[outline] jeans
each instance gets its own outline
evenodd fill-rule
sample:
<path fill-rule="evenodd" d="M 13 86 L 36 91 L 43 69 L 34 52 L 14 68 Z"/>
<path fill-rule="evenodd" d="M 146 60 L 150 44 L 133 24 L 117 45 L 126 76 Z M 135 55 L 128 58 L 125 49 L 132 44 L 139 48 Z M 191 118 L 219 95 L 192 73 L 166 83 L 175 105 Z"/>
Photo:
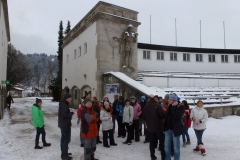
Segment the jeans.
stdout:
<path fill-rule="evenodd" d="M 71 137 L 71 127 L 67 127 L 65 128 L 61 128 L 61 138 L 60 145 L 62 150 L 68 150 L 68 144 L 70 143 Z"/>
<path fill-rule="evenodd" d="M 44 127 L 40 128 L 36 128 L 36 136 L 35 141 L 38 142 L 39 142 L 39 139 L 41 133 L 42 135 L 42 142 L 45 142 L 46 133 Z"/>
<path fill-rule="evenodd" d="M 180 136 L 175 137 L 173 130 L 169 130 L 165 131 L 165 144 L 164 142 L 165 147 L 163 148 L 165 148 L 165 152 L 166 156 L 165 160 L 171 160 L 171 148 L 172 142 L 173 140 L 174 150 L 174 160 L 180 160 Z"/>
<path fill-rule="evenodd" d="M 187 137 L 187 141 L 190 141 L 190 138 L 188 132 L 188 127 L 184 126 L 184 133 L 183 131 L 182 136 L 183 142 L 187 142 L 186 141 L 185 135 Z"/>
<path fill-rule="evenodd" d="M 196 137 L 197 137 L 197 141 L 198 145 L 204 145 L 202 141 L 202 137 L 203 133 L 205 130 L 196 130 L 194 129 Z"/>

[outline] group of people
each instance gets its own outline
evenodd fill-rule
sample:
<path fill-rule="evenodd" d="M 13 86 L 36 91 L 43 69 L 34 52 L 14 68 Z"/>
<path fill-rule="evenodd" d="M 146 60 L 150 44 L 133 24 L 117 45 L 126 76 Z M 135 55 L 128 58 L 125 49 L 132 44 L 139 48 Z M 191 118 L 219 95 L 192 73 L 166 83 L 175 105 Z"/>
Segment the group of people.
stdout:
<path fill-rule="evenodd" d="M 145 138 L 144 143 L 149 143 L 150 153 L 151 160 L 156 160 L 155 151 L 157 147 L 161 153 L 161 160 L 170 160 L 172 156 L 176 160 L 180 160 L 180 135 L 183 141 L 182 146 L 185 147 L 191 143 L 188 131 L 192 122 L 197 139 L 196 148 L 193 149 L 194 153 L 199 151 L 203 155 L 207 154 L 202 139 L 203 132 L 206 128 L 206 123 L 208 116 L 207 112 L 203 107 L 203 102 L 198 100 L 196 108 L 190 109 L 188 103 L 184 99 L 181 103 L 179 98 L 175 93 L 165 95 L 164 100 L 162 97 L 151 95 L 147 96 L 142 96 L 138 104 L 136 97 L 133 96 L 128 99 L 124 99 L 122 96 L 114 95 L 114 103 L 110 102 L 106 95 L 100 103 L 96 97 L 92 97 L 89 92 L 83 99 L 77 111 L 78 123 L 80 127 L 80 146 L 84 148 L 84 160 L 97 160 L 94 155 L 96 148 L 96 144 L 103 144 L 103 147 L 108 148 L 112 146 L 117 146 L 114 139 L 114 135 L 116 127 L 116 120 L 118 125 L 117 138 L 126 138 L 123 142 L 123 144 L 131 145 L 135 141 L 136 143 L 140 141 L 140 136 L 144 134 Z M 70 143 L 71 135 L 71 119 L 74 112 L 70 112 L 69 105 L 72 100 L 72 96 L 68 93 L 66 93 L 62 101 L 59 102 L 58 121 L 58 125 L 61 130 L 61 158 L 64 160 L 72 160 L 71 153 L 68 152 L 68 144 Z M 33 115 L 34 125 L 37 131 L 35 149 L 42 149 L 38 144 L 39 138 L 39 134 L 42 133 L 43 146 L 50 146 L 51 144 L 45 141 L 44 119 L 40 118 L 43 123 L 38 123 L 40 122 L 36 117 L 38 111 L 43 118 L 43 115 L 41 109 L 41 102 L 38 98 L 33 107 Z M 99 137 L 100 125 L 102 129 L 102 142 Z"/>

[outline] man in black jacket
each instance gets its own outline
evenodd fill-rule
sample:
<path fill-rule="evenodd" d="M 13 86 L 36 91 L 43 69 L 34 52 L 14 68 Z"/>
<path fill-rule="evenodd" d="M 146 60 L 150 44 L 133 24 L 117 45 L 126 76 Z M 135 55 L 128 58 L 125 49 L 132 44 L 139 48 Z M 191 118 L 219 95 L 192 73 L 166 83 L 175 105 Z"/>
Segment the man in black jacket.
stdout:
<path fill-rule="evenodd" d="M 72 116 L 74 113 L 75 112 L 70 112 L 69 105 L 72 100 L 72 98 L 71 94 L 67 93 L 64 95 L 64 99 L 59 102 L 58 119 L 58 126 L 61 130 L 61 145 L 60 143 L 61 149 L 61 156 L 62 160 L 70 160 L 73 158 L 68 155 L 71 155 L 71 153 L 68 153 L 68 144 L 70 143 L 71 137 L 71 122 Z"/>
<path fill-rule="evenodd" d="M 165 146 L 166 160 L 170 160 L 171 158 L 171 148 L 172 142 L 173 140 L 174 150 L 174 160 L 180 160 L 180 137 L 184 130 L 183 119 L 184 110 L 184 106 L 179 102 L 180 98 L 174 93 L 169 95 L 169 99 L 168 101 L 169 105 L 166 112 L 165 119 L 164 127 L 165 135 Z"/>
<path fill-rule="evenodd" d="M 147 130 L 150 136 L 150 152 L 151 160 L 156 160 L 157 158 L 155 155 L 155 145 L 156 137 L 160 138 L 160 132 L 163 132 L 163 127 L 162 118 L 163 120 L 165 116 L 162 107 L 159 107 L 159 103 L 158 105 L 154 100 L 154 95 L 149 95 L 149 99 L 150 99 L 144 108 L 143 113 L 143 120 L 145 121 L 147 128 Z M 164 148 L 164 144 L 162 144 L 162 148 L 160 149 L 164 152 L 161 152 L 162 156 L 162 159 L 165 159 Z"/>

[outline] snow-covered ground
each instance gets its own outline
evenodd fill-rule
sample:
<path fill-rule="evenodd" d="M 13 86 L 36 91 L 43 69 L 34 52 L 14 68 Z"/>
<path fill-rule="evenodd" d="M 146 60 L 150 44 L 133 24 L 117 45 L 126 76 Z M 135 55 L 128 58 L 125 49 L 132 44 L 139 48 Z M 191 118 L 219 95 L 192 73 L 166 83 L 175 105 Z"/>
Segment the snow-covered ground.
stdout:
<path fill-rule="evenodd" d="M 14 99 L 15 102 L 12 106 L 12 110 L 8 113 L 6 113 L 4 119 L 0 121 L 0 160 L 60 160 L 60 130 L 57 126 L 57 121 L 58 103 L 54 102 L 47 98 L 43 99 L 43 106 L 42 108 L 45 115 L 45 127 L 47 135 L 47 142 L 52 143 L 52 146 L 38 150 L 34 149 L 35 130 L 32 124 L 31 115 L 31 107 L 35 100 L 35 98 L 24 98 L 20 99 Z M 189 131 L 192 143 L 191 145 L 184 148 L 181 147 L 181 160 L 197 160 L 201 159 L 208 160 L 226 160 L 224 159 L 233 160 L 239 160 L 240 154 L 240 129 L 239 125 L 240 121 L 240 117 L 234 116 L 230 116 L 217 119 L 209 118 L 206 130 L 203 137 L 207 151 L 207 155 L 203 157 L 198 153 L 193 153 L 192 150 L 195 146 L 196 140 L 192 127 Z M 97 146 L 96 157 L 102 160 L 130 160 L 134 159 L 139 160 L 146 160 L 150 159 L 149 148 L 149 144 L 143 144 L 144 136 L 140 137 L 142 142 L 134 143 L 130 146 L 121 144 L 126 139 L 117 138 L 115 133 L 115 140 L 118 146 L 109 148 L 110 149 L 104 148 L 101 144 Z M 83 149 L 79 145 L 79 126 L 77 126 L 77 119 L 75 113 L 72 122 L 72 133 L 71 142 L 69 146 L 69 150 L 73 155 L 76 160 L 82 159 Z M 160 160 L 160 152 L 156 149 L 156 155 Z M 101 131 L 100 136 L 102 137 Z"/>

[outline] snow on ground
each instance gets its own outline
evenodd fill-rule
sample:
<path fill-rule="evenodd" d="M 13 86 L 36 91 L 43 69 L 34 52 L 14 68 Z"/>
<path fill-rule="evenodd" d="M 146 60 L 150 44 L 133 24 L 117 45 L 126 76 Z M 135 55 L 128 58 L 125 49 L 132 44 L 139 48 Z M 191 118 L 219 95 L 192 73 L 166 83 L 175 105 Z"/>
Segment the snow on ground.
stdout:
<path fill-rule="evenodd" d="M 60 130 L 57 126 L 57 121 L 58 103 L 54 102 L 47 98 L 43 98 L 43 106 L 42 108 L 45 115 L 45 127 L 47 135 L 46 138 L 48 142 L 52 143 L 52 147 L 47 147 L 40 150 L 34 150 L 34 141 L 36 132 L 32 124 L 31 115 L 31 107 L 35 100 L 35 98 L 24 98 L 20 99 L 14 99 L 15 103 L 12 105 L 12 109 L 9 113 L 6 112 L 4 119 L 0 121 L 0 160 L 16 160 L 14 159 L 23 160 L 60 160 Z M 203 137 L 207 151 L 207 155 L 203 157 L 198 153 L 193 153 L 192 150 L 195 146 L 196 140 L 193 129 L 191 127 L 189 131 L 192 143 L 191 145 L 184 148 L 181 147 L 181 160 L 200 160 L 198 159 L 211 160 L 215 159 L 220 160 L 230 159 L 228 160 L 238 160 L 240 156 L 240 139 L 239 135 L 240 131 L 239 125 L 240 117 L 236 116 L 230 116 L 217 119 L 209 118 L 206 130 Z M 118 146 L 108 149 L 103 147 L 101 144 L 97 146 L 96 157 L 102 160 L 130 160 L 135 159 L 142 160 L 146 160 L 150 159 L 149 148 L 149 144 L 143 144 L 144 136 L 140 137 L 141 141 L 137 143 L 135 142 L 130 146 L 121 144 L 126 139 L 117 138 L 115 133 L 115 140 Z M 82 159 L 83 155 L 83 149 L 79 145 L 79 126 L 77 126 L 77 119 L 75 113 L 72 122 L 72 131 L 71 142 L 69 146 L 69 150 L 73 155 L 76 160 Z M 156 149 L 156 155 L 160 160 L 160 152 Z M 100 136 L 102 137 L 101 131 Z"/>

